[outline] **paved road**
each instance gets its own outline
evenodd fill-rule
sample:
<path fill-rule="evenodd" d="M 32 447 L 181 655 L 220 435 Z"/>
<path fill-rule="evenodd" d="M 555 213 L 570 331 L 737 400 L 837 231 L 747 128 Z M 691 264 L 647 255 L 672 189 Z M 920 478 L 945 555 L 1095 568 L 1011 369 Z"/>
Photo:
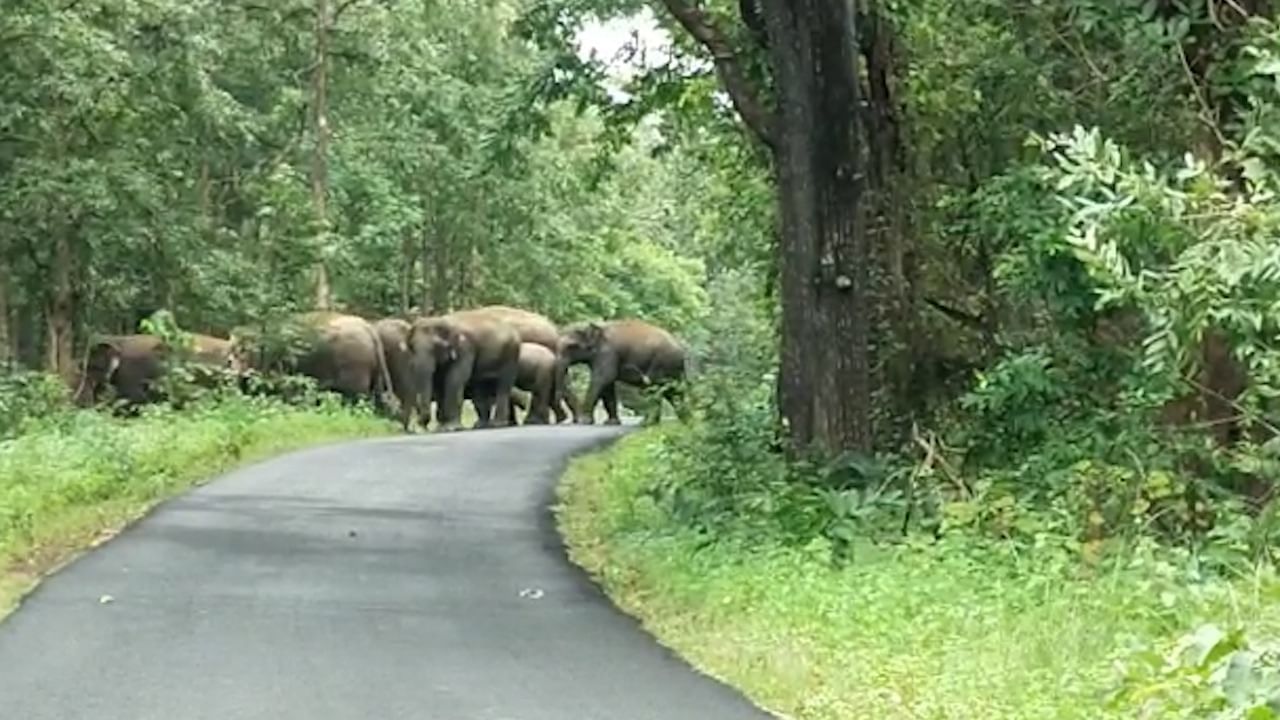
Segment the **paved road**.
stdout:
<path fill-rule="evenodd" d="M 17 720 L 424 720 L 704 720 L 766 718 L 736 693 L 696 673 L 662 649 L 610 604 L 565 558 L 548 511 L 553 485 L 570 454 L 614 439 L 618 429 L 555 426 L 399 438 L 319 448 L 243 469 L 166 505 L 116 539 L 48 579 L 0 629 L 0 716 Z"/>

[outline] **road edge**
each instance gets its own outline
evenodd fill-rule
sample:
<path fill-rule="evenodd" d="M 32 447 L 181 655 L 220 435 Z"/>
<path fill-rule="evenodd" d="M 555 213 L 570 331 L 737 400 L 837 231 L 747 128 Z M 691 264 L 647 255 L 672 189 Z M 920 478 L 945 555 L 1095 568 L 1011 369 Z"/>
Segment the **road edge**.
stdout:
<path fill-rule="evenodd" d="M 42 546 L 33 549 L 34 559 L 20 557 L 0 558 L 0 624 L 19 611 L 26 600 L 48 579 L 63 571 L 88 554 L 107 544 L 169 503 L 224 476 L 293 455 L 349 444 L 384 441 L 397 435 L 389 431 L 385 433 L 322 436 L 283 445 L 265 443 L 260 447 L 250 447 L 234 458 L 226 457 L 226 462 L 210 473 L 195 475 L 179 483 L 169 492 L 138 504 L 132 504 L 122 499 L 111 499 L 84 509 L 86 518 L 93 517 L 93 522 L 74 523 L 77 531 L 73 539 L 56 547 Z"/>
<path fill-rule="evenodd" d="M 586 465 L 608 459 L 617 449 L 619 443 L 643 433 L 643 428 L 629 428 L 620 433 L 602 438 L 564 457 L 556 469 L 557 481 L 548 488 L 541 505 L 539 524 L 544 543 L 556 546 L 558 556 L 568 572 L 582 588 L 601 597 L 618 618 L 649 638 L 666 657 L 706 680 L 715 683 L 766 715 L 782 720 L 794 720 L 789 716 L 763 705 L 745 690 L 711 668 L 699 664 L 669 644 L 654 629 L 651 621 L 639 612 L 639 606 L 622 595 L 611 590 L 610 585 L 585 557 L 584 545 L 590 543 L 598 546 L 598 550 L 607 551 L 608 545 L 603 537 L 584 537 L 567 530 L 565 519 L 579 509 L 570 506 L 571 495 L 577 484 L 585 482 L 605 483 L 605 474 L 593 474 L 582 471 Z"/>

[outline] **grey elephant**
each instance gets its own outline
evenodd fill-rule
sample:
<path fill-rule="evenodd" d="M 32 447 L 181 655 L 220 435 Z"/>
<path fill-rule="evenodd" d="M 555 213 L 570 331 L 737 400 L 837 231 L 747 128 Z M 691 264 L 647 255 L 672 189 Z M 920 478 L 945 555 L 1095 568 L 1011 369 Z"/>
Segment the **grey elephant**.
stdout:
<path fill-rule="evenodd" d="M 477 404 L 477 417 L 487 412 L 491 415 L 494 404 L 494 389 L 495 383 L 492 381 L 470 382 L 464 387 L 463 398 Z M 517 410 L 527 413 L 533 401 L 533 393 L 520 389 L 518 384 L 511 391 L 511 403 L 512 411 L 510 424 L 515 425 L 519 424 Z M 433 391 L 433 397 L 440 398 L 444 393 L 444 373 L 436 373 Z"/>
<path fill-rule="evenodd" d="M 523 342 L 520 348 L 516 386 L 530 394 L 529 405 L 525 418 L 525 424 L 548 424 L 555 395 L 559 365 L 557 353 L 537 343 Z M 559 412 L 557 412 L 557 422 L 559 422 Z"/>
<path fill-rule="evenodd" d="M 551 404 L 558 367 L 557 355 L 542 345 L 525 342 L 520 344 L 517 375 L 512 397 L 513 408 L 517 407 L 525 411 L 524 424 L 546 424 L 550 422 Z M 492 404 L 493 382 L 469 383 L 464 395 L 475 403 L 478 415 L 484 413 Z M 514 409 L 512 423 L 515 424 Z M 437 393 L 441 389 L 437 383 Z"/>
<path fill-rule="evenodd" d="M 408 345 L 412 324 L 404 319 L 396 318 L 383 318 L 372 324 L 380 339 L 392 389 L 400 405 L 400 418 L 403 429 L 409 431 L 414 410 L 416 393 L 412 368 L 412 358 Z M 426 425 L 426 417 L 421 422 Z"/>
<path fill-rule="evenodd" d="M 477 309 L 418 319 L 413 322 L 407 345 L 410 351 L 413 382 L 417 395 L 416 406 L 422 423 L 429 417 L 434 393 L 438 393 L 437 424 L 442 431 L 459 429 L 462 402 L 469 385 L 476 395 L 477 427 L 504 426 L 512 423 L 511 395 L 518 373 L 520 334 L 496 313 Z"/>
<path fill-rule="evenodd" d="M 191 346 L 184 348 L 174 349 L 160 337 L 148 334 L 102 335 L 94 341 L 87 353 L 79 387 L 75 395 L 75 402 L 82 407 L 98 402 L 106 388 L 111 387 L 117 397 L 125 402 L 127 406 L 136 406 L 161 399 L 157 383 L 163 378 L 173 360 L 178 359 L 211 368 L 227 368 L 232 346 L 230 341 L 202 334 L 190 334 Z"/>
<path fill-rule="evenodd" d="M 233 335 L 232 366 L 241 372 L 275 370 L 301 374 L 315 379 L 321 389 L 340 393 L 349 404 L 368 397 L 380 411 L 387 412 L 394 404 L 393 387 L 382 342 L 372 324 L 357 316 L 328 311 L 316 311 L 295 316 L 286 324 L 284 331 L 293 346 L 282 358 L 269 358 L 240 331 Z"/>
<path fill-rule="evenodd" d="M 619 424 L 616 383 L 620 382 L 643 389 L 657 388 L 683 418 L 686 412 L 682 400 L 682 387 L 686 374 L 687 350 L 673 335 L 664 329 L 640 320 L 629 319 L 604 322 L 584 322 L 567 326 L 561 334 L 559 346 L 560 374 L 571 364 L 590 364 L 590 386 L 579 407 L 576 422 L 591 425 L 597 401 L 603 400 L 608 417 L 607 424 Z M 657 402 L 646 422 L 657 422 L 661 417 L 661 402 Z"/>
<path fill-rule="evenodd" d="M 554 353 L 558 353 L 560 335 L 558 326 L 546 316 L 524 309 L 503 305 L 490 305 L 475 309 L 504 321 L 516 329 L 520 336 L 520 342 L 542 346 Z M 575 416 L 577 401 L 567 383 L 567 368 L 566 373 L 553 375 L 549 405 L 557 424 Z"/>

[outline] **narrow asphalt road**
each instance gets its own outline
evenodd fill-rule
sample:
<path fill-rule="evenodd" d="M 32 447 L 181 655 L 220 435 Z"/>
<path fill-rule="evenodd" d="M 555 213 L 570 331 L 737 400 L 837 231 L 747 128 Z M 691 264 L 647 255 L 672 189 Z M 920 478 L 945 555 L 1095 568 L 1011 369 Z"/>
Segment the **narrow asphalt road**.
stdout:
<path fill-rule="evenodd" d="M 0 717 L 18 720 L 423 720 L 709 720 L 768 717 L 725 686 L 696 673 L 663 649 L 616 609 L 566 560 L 549 511 L 555 483 L 570 455 L 618 437 L 618 428 L 526 427 L 514 429 L 398 438 L 318 448 L 246 468 L 171 502 L 109 543 L 48 579 L 0 628 Z"/>

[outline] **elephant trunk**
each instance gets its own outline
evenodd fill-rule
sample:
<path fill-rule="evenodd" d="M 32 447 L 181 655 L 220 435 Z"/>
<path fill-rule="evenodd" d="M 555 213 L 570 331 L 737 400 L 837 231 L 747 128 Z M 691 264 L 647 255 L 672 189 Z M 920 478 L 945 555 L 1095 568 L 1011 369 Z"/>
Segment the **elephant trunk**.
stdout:
<path fill-rule="evenodd" d="M 568 384 L 568 373 L 571 362 L 568 356 L 562 352 L 557 352 L 552 382 L 551 407 L 560 408 L 562 404 L 566 405 L 575 423 L 579 418 L 579 409 L 577 400 Z"/>
<path fill-rule="evenodd" d="M 376 361 L 374 392 L 379 399 L 382 406 L 389 409 L 399 405 L 398 399 L 395 397 L 393 384 L 386 360 L 386 351 L 381 338 L 376 330 L 371 326 L 366 326 L 374 349 Z M 398 408 L 400 417 L 405 430 L 408 430 L 410 410 L 406 408 Z"/>
<path fill-rule="evenodd" d="M 412 403 L 417 409 L 419 416 L 419 421 L 424 428 L 428 426 L 430 421 L 434 387 L 434 376 L 437 369 L 435 357 L 428 351 L 418 349 L 414 353 L 411 363 L 411 375 L 413 379 L 412 398 Z"/>

